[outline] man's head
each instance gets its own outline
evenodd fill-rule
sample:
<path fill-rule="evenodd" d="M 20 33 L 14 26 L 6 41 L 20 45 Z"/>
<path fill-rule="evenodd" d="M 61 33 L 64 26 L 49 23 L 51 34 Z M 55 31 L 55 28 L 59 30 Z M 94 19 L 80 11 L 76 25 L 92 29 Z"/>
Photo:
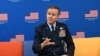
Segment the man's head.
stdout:
<path fill-rule="evenodd" d="M 60 9 L 56 6 L 50 6 L 47 11 L 47 22 L 50 24 L 54 24 L 57 20 L 60 14 Z"/>

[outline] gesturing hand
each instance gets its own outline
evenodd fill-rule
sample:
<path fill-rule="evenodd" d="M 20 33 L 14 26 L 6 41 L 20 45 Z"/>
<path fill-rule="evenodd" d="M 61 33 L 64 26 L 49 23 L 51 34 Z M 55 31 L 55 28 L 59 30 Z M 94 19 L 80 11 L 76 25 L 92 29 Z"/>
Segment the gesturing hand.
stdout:
<path fill-rule="evenodd" d="M 41 49 L 42 49 L 46 46 L 50 45 L 54 45 L 56 43 L 54 42 L 50 42 L 51 39 L 46 38 L 41 44 Z"/>

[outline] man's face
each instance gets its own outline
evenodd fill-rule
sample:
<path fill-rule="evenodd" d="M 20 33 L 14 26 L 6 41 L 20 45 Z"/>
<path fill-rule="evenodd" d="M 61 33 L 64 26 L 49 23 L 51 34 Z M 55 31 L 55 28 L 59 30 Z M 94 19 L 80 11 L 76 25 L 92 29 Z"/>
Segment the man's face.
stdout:
<path fill-rule="evenodd" d="M 54 22 L 56 22 L 58 18 L 59 14 L 58 15 L 58 10 L 53 8 L 49 8 L 47 11 L 47 22 L 50 24 L 54 24 Z"/>

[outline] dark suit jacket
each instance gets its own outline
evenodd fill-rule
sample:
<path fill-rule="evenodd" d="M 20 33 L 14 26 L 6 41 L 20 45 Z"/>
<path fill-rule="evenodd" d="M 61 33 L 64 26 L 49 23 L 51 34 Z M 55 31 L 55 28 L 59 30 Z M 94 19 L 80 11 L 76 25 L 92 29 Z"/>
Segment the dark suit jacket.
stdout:
<path fill-rule="evenodd" d="M 67 54 L 69 56 L 74 56 L 74 51 L 75 47 L 71 36 L 68 30 L 67 24 L 66 26 L 64 23 L 57 22 L 56 25 L 56 27 L 55 32 L 51 32 L 48 25 L 47 24 L 47 23 L 42 24 L 35 28 L 35 33 L 34 40 L 33 44 L 32 49 L 34 53 L 39 54 L 39 56 L 47 56 L 45 55 L 50 56 L 54 56 L 55 54 L 58 55 Z M 40 45 L 44 40 L 46 37 L 50 38 L 51 40 L 51 42 L 55 42 L 55 45 L 51 45 L 47 46 L 41 50 L 41 46 Z M 60 36 L 59 38 L 60 27 L 63 27 L 65 31 L 66 36 L 61 38 Z M 67 52 L 64 51 L 64 44 L 62 42 L 63 39 L 67 44 Z"/>

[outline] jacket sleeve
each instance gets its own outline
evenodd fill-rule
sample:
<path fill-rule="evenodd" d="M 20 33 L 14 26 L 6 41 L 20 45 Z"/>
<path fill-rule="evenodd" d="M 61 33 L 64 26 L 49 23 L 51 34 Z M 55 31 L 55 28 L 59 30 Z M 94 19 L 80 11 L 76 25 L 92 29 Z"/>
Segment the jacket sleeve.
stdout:
<path fill-rule="evenodd" d="M 67 44 L 67 52 L 68 56 L 74 56 L 75 45 L 74 44 L 73 40 L 69 31 L 67 25 L 65 25 L 65 29 L 66 33 L 65 41 Z"/>
<path fill-rule="evenodd" d="M 40 45 L 42 41 L 41 36 L 41 32 L 39 31 L 41 31 L 40 27 L 36 27 L 35 30 L 34 40 L 33 43 L 32 48 L 33 52 L 37 54 L 41 53 L 41 46 Z"/>

